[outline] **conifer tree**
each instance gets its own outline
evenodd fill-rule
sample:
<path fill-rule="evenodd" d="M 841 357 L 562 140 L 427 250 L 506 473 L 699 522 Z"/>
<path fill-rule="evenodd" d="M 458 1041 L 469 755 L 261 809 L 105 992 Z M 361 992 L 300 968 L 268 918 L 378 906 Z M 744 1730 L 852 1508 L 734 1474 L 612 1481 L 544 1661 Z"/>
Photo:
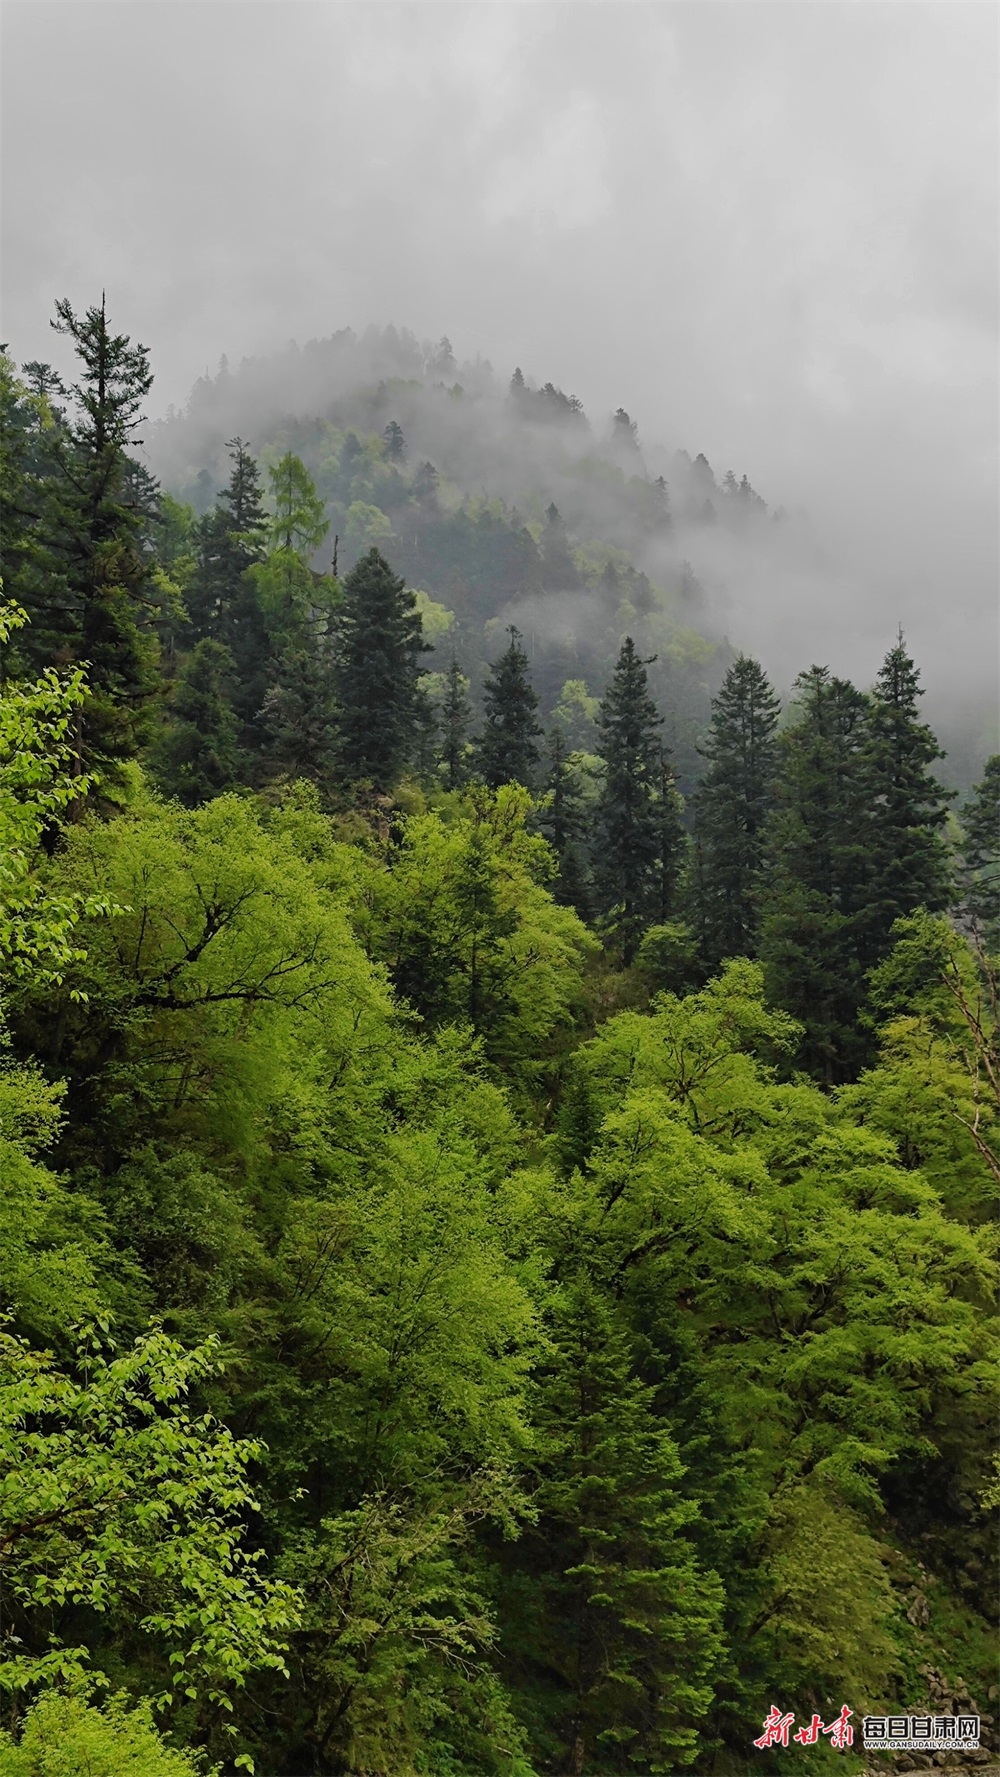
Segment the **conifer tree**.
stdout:
<path fill-rule="evenodd" d="M 329 530 L 322 499 L 318 496 L 311 476 L 299 458 L 289 450 L 269 472 L 274 513 L 270 525 L 270 536 L 275 547 L 299 553 L 308 558 L 319 546 Z"/>
<path fill-rule="evenodd" d="M 71 392 L 72 413 L 52 415 L 38 435 L 35 543 L 30 566 L 21 577 L 16 592 L 32 620 L 19 645 L 33 668 L 57 659 L 69 665 L 86 661 L 90 695 L 78 715 L 75 747 L 79 772 L 96 768 L 106 782 L 115 780 L 119 764 L 135 755 L 148 732 L 153 702 L 159 690 L 152 553 L 146 540 L 156 511 L 156 486 L 130 457 L 152 380 L 147 348 L 111 331 L 103 299 L 79 317 L 66 299 L 57 302 L 54 330 L 70 338 L 80 366 L 79 380 Z"/>
<path fill-rule="evenodd" d="M 467 696 L 468 682 L 459 667 L 457 658 L 453 656 L 446 675 L 445 695 L 440 709 L 438 763 L 445 786 L 450 792 L 459 789 L 469 778 L 469 746 L 467 736 L 471 720 L 471 708 Z"/>
<path fill-rule="evenodd" d="M 598 805 L 595 877 L 600 911 L 617 934 L 625 963 L 631 963 L 645 926 L 657 917 L 659 908 L 660 824 L 657 802 L 661 779 L 661 746 L 658 731 L 663 722 L 649 693 L 646 666 L 652 662 L 639 657 L 631 637 L 626 638 L 621 648 L 612 681 L 599 708 L 600 753 L 605 763 L 605 776 Z"/>
<path fill-rule="evenodd" d="M 532 788 L 540 756 L 536 741 L 543 731 L 537 720 L 538 698 L 530 682 L 528 657 L 521 646 L 521 634 L 515 626 L 509 626 L 510 644 L 497 661 L 491 664 L 484 688 L 485 717 L 483 730 L 477 742 L 479 774 L 491 790 L 513 781 Z"/>
<path fill-rule="evenodd" d="M 385 456 L 391 462 L 401 462 L 405 455 L 405 438 L 401 427 L 397 421 L 392 420 L 387 423 L 382 435 L 385 446 Z"/>
<path fill-rule="evenodd" d="M 713 701 L 709 735 L 701 751 L 710 763 L 694 799 L 696 830 L 693 919 L 698 933 L 703 961 L 713 970 L 726 957 L 755 954 L 759 921 L 765 826 L 773 802 L 777 749 L 775 735 L 780 705 L 758 661 L 740 654 L 729 668 L 717 697 Z"/>
<path fill-rule="evenodd" d="M 284 777 L 309 779 L 328 792 L 336 775 L 338 722 L 333 666 L 326 637 L 316 633 L 300 642 L 293 642 L 281 650 L 271 669 L 271 677 L 260 712 L 259 723 L 265 737 L 264 750 L 269 767 Z"/>
<path fill-rule="evenodd" d="M 990 951 L 1000 950 L 1000 755 L 994 755 L 986 761 L 984 774 L 961 811 L 962 838 L 960 871 L 961 905 L 965 917 L 972 922 Z"/>
<path fill-rule="evenodd" d="M 168 723 L 154 751 L 154 768 L 165 790 L 188 807 L 194 807 L 233 786 L 238 778 L 238 723 L 229 698 L 234 663 L 228 649 L 215 640 L 202 638 L 183 665 L 172 695 Z"/>
<path fill-rule="evenodd" d="M 656 815 L 658 846 L 658 904 L 657 917 L 660 923 L 666 922 L 672 914 L 686 846 L 686 837 L 683 826 L 683 800 L 677 788 L 675 775 L 667 749 L 661 745 L 660 752 L 656 807 Z"/>
<path fill-rule="evenodd" d="M 558 859 L 559 873 L 551 891 L 555 900 L 561 904 L 574 907 L 582 917 L 586 917 L 591 899 L 587 839 L 588 818 L 578 764 L 568 746 L 564 726 L 557 720 L 550 731 L 548 770 L 545 786 L 549 800 L 541 819 L 541 828 Z"/>
<path fill-rule="evenodd" d="M 219 494 L 214 510 L 204 516 L 195 529 L 196 568 L 186 602 L 196 637 L 212 639 L 229 649 L 233 662 L 233 703 L 245 730 L 259 711 L 264 694 L 269 643 L 257 588 L 250 570 L 264 560 L 267 527 L 257 465 L 244 440 L 237 436 L 227 443 L 232 465 L 229 486 Z"/>
<path fill-rule="evenodd" d="M 861 941 L 861 962 L 867 968 L 876 965 L 887 954 L 893 922 L 922 906 L 934 912 L 947 906 L 951 884 L 948 848 L 942 831 L 952 795 L 931 775 L 931 765 L 943 755 L 930 728 L 918 720 L 919 675 L 900 635 L 883 663 L 869 702 L 864 765 L 870 820 L 871 847 L 869 857 L 871 885 Z"/>
<path fill-rule="evenodd" d="M 551 1315 L 549 1354 L 538 1379 L 539 1477 L 532 1496 L 539 1518 L 509 1555 L 510 1577 L 501 1602 L 504 1649 L 531 1709 L 535 1743 L 549 1750 L 549 1769 L 577 1773 L 667 1769 L 694 1737 L 694 1725 L 713 1694 L 705 1678 L 719 1647 L 720 1586 L 715 1574 L 701 1573 L 684 1529 L 692 1514 L 680 1491 L 682 1468 L 675 1443 L 655 1412 L 654 1391 L 637 1377 L 626 1336 L 610 1301 L 586 1275 L 564 1283 Z"/>
<path fill-rule="evenodd" d="M 864 994 L 863 935 L 872 888 L 872 836 L 866 764 L 867 701 L 849 682 L 833 677 L 825 667 L 812 667 L 797 680 L 798 717 L 780 738 L 777 805 L 766 829 L 766 887 L 759 948 L 772 998 L 806 1028 L 800 1057 L 811 1072 L 830 1082 L 848 1078 L 865 1053 L 865 1041 L 857 1026 L 857 1013 Z"/>
<path fill-rule="evenodd" d="M 390 790 L 413 755 L 422 701 L 420 655 L 427 650 L 415 598 L 375 547 L 371 549 L 357 563 L 342 583 L 342 602 L 338 615 L 338 637 L 334 684 L 339 710 L 339 747 L 341 768 L 350 781 L 368 781 L 378 790 Z"/>

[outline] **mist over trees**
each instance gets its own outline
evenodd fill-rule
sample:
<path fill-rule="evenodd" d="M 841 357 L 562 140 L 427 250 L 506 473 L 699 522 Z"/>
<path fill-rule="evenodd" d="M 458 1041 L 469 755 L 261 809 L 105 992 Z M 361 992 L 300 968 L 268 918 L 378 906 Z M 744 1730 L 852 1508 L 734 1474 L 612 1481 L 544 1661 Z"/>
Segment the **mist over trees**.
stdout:
<path fill-rule="evenodd" d="M 188 412 L 144 432 L 160 482 L 135 457 L 150 355 L 111 325 L 103 304 L 56 317 L 76 348 L 77 382 L 2 358 L 0 926 L 5 1058 L 0 1077 L 0 1693 L 0 1770 L 190 1777 L 206 1757 L 227 1772 L 523 1777 L 746 1768 L 774 1702 L 796 1717 L 810 1770 L 829 1760 L 840 1712 L 987 1709 L 996 1631 L 993 1201 L 1000 1173 L 997 1001 L 1000 769 L 991 757 L 959 800 L 937 777 L 941 755 L 902 631 L 862 687 L 810 663 L 782 699 L 767 665 L 713 636 L 684 539 L 720 529 L 764 550 L 779 524 L 746 480 L 683 457 L 661 474 L 624 407 L 599 432 L 573 397 L 394 332 L 347 335 L 200 384 Z"/>

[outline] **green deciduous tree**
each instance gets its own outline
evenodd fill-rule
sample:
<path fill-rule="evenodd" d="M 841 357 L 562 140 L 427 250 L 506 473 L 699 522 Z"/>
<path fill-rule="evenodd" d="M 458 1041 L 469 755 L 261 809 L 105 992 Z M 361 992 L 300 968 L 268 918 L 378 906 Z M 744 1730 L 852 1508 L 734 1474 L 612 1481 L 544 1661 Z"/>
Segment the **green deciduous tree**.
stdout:
<path fill-rule="evenodd" d="M 290 451 L 286 452 L 268 472 L 273 513 L 269 528 L 270 538 L 274 547 L 299 553 L 308 558 L 321 544 L 329 529 L 322 500 L 318 496 L 311 476 L 302 461 Z"/>
<path fill-rule="evenodd" d="M 291 1587 L 264 1579 L 257 1555 L 245 1547 L 246 1515 L 257 1506 L 245 1472 L 258 1447 L 238 1440 L 208 1417 L 192 1415 L 185 1399 L 194 1385 L 219 1367 L 214 1341 L 190 1352 L 155 1330 L 122 1355 L 109 1354 L 92 1336 L 80 1348 L 75 1373 L 67 1373 L 8 1334 L 0 1335 L 0 1539 L 6 1607 L 0 1685 L 15 1690 L 50 1680 L 88 1660 L 85 1646 L 48 1646 L 47 1619 L 50 1609 L 113 1612 L 120 1630 L 128 1620 L 159 1641 L 166 1661 L 160 1672 L 167 1696 L 204 1687 L 216 1701 L 256 1666 L 282 1666 L 286 1634 L 296 1621 L 298 1601 Z"/>

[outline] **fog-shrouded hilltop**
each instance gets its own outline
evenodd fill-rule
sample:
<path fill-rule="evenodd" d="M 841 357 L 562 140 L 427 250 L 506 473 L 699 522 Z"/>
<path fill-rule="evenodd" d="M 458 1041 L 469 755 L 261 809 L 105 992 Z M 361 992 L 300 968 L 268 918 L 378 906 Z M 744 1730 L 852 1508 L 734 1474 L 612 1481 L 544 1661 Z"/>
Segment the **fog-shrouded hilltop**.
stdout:
<path fill-rule="evenodd" d="M 628 411 L 589 416 L 578 397 L 517 368 L 503 375 L 481 356 L 458 362 L 448 339 L 422 341 L 405 329 L 370 327 L 362 333 L 345 330 L 207 374 L 197 381 L 188 402 L 146 428 L 147 461 L 166 487 L 202 513 L 229 476 L 226 441 L 238 434 L 268 463 L 290 449 L 307 465 L 324 505 L 330 534 L 313 566 L 329 565 L 335 536 L 342 568 L 376 542 L 408 580 L 455 614 L 447 641 L 477 682 L 504 626 L 513 623 L 523 632 L 547 714 L 566 679 L 584 678 L 595 693 L 606 680 L 617 636 L 637 621 L 658 661 L 653 670 L 687 779 L 698 772 L 694 740 L 732 648 L 754 648 L 783 692 L 810 659 L 830 659 L 868 676 L 906 610 L 886 617 L 884 637 L 856 579 L 802 512 L 783 508 L 780 489 L 757 492 L 740 465 L 710 464 L 699 450 L 672 447 L 644 434 Z M 927 709 L 946 745 L 948 780 L 966 787 L 994 744 L 995 711 L 990 697 L 957 703 L 951 682 L 936 683 L 932 662 Z"/>

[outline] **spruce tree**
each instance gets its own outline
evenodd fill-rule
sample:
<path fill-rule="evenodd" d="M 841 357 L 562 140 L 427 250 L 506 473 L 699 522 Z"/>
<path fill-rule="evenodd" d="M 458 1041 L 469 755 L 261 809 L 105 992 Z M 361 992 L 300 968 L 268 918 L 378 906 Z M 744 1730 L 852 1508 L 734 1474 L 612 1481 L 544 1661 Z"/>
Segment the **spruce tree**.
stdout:
<path fill-rule="evenodd" d="M 586 917 L 590 907 L 591 891 L 587 840 L 589 820 L 580 774 L 580 764 L 568 747 L 565 730 L 561 722 L 555 721 L 549 736 L 548 769 L 545 785 L 549 800 L 539 823 L 558 860 L 559 874 L 551 889 L 554 899 L 560 904 L 574 907 L 582 917 Z"/>
<path fill-rule="evenodd" d="M 270 681 L 260 710 L 259 724 L 264 736 L 263 749 L 268 769 L 284 777 L 308 779 L 329 793 L 336 775 L 338 727 L 333 668 L 328 641 L 316 632 L 304 642 L 293 642 L 281 650 L 271 667 Z"/>
<path fill-rule="evenodd" d="M 766 885 L 759 947 L 772 999 L 804 1025 L 801 1061 L 828 1083 L 849 1078 L 867 1049 L 856 1019 L 864 994 L 863 940 L 871 895 L 873 838 L 867 769 L 867 699 L 848 682 L 833 677 L 825 667 L 812 667 L 797 680 L 797 717 L 780 738 L 776 808 L 766 827 Z"/>
<path fill-rule="evenodd" d="M 758 661 L 740 654 L 728 670 L 718 695 L 713 701 L 710 731 L 702 752 L 710 763 L 694 798 L 696 843 L 692 914 L 704 963 L 712 970 L 726 957 L 755 954 L 759 924 L 765 825 L 773 804 L 777 749 L 775 737 L 780 705 Z"/>
<path fill-rule="evenodd" d="M 382 792 L 391 789 L 409 763 L 416 745 L 422 704 L 420 655 L 427 650 L 415 598 L 374 546 L 361 558 L 342 583 L 342 602 L 337 617 L 338 633 L 334 683 L 339 709 L 339 753 L 341 770 L 351 782 L 366 781 Z"/>
<path fill-rule="evenodd" d="M 445 786 L 450 792 L 459 789 L 469 778 L 469 744 L 466 738 L 471 720 L 471 708 L 467 696 L 468 682 L 459 667 L 457 658 L 453 656 L 446 675 L 445 694 L 440 708 L 438 762 L 439 770 Z"/>
<path fill-rule="evenodd" d="M 121 763 L 134 756 L 147 736 L 159 684 L 152 554 L 147 542 L 156 513 L 156 486 L 130 457 L 152 380 L 147 348 L 111 331 L 103 299 L 80 318 L 65 299 L 57 302 L 53 329 L 71 339 L 80 367 L 79 380 L 71 391 L 72 413 L 53 417 L 39 431 L 34 494 L 37 504 L 31 565 L 21 576 L 16 590 L 31 619 L 19 646 L 32 667 L 86 662 L 89 696 L 79 712 L 73 743 L 79 772 L 96 769 L 106 783 L 115 781 Z"/>
<path fill-rule="evenodd" d="M 687 842 L 683 824 L 683 800 L 677 787 L 675 774 L 667 749 L 661 745 L 660 752 L 657 797 L 655 806 L 658 844 L 658 919 L 661 924 L 667 922 L 673 912 Z"/>
<path fill-rule="evenodd" d="M 188 807 L 194 807 L 233 786 L 239 778 L 238 727 L 230 699 L 233 670 L 232 654 L 220 643 L 203 638 L 184 663 L 172 695 L 166 727 L 153 752 L 154 772 L 165 790 Z"/>
<path fill-rule="evenodd" d="M 219 642 L 232 654 L 234 669 L 233 701 L 247 738 L 264 696 L 269 643 L 256 585 L 250 571 L 264 560 L 267 527 L 257 465 L 244 440 L 237 436 L 228 442 L 232 468 L 228 487 L 220 494 L 213 510 L 204 516 L 195 529 L 196 568 L 186 600 L 195 636 Z"/>
<path fill-rule="evenodd" d="M 887 954 L 893 922 L 923 906 L 929 911 L 941 910 L 948 904 L 951 886 L 950 856 L 943 832 L 952 795 L 932 776 L 931 765 L 943 755 L 930 728 L 918 720 L 919 676 L 901 635 L 886 657 L 869 700 L 864 767 L 869 808 L 871 885 L 861 939 L 861 965 L 872 968 Z"/>
<path fill-rule="evenodd" d="M 601 702 L 599 751 L 605 763 L 604 780 L 598 804 L 594 872 L 599 910 L 617 936 L 625 964 L 631 963 L 645 927 L 658 917 L 661 841 L 658 797 L 661 781 L 661 745 L 658 731 L 663 722 L 649 693 L 646 667 L 651 661 L 641 659 L 630 636 L 621 647 L 612 682 Z"/>
<path fill-rule="evenodd" d="M 983 777 L 973 790 L 961 813 L 962 840 L 960 848 L 960 904 L 963 915 L 973 926 L 989 951 L 1000 951 L 1000 755 L 993 755 L 986 763 Z"/>
<path fill-rule="evenodd" d="M 484 688 L 484 727 L 477 743 L 479 774 L 488 788 L 495 789 L 508 782 L 517 782 L 532 788 L 540 756 L 536 741 L 543 731 L 537 720 L 538 698 L 530 682 L 528 658 L 521 646 L 521 635 L 515 626 L 509 626 L 510 644 L 497 661 L 491 664 Z"/>

